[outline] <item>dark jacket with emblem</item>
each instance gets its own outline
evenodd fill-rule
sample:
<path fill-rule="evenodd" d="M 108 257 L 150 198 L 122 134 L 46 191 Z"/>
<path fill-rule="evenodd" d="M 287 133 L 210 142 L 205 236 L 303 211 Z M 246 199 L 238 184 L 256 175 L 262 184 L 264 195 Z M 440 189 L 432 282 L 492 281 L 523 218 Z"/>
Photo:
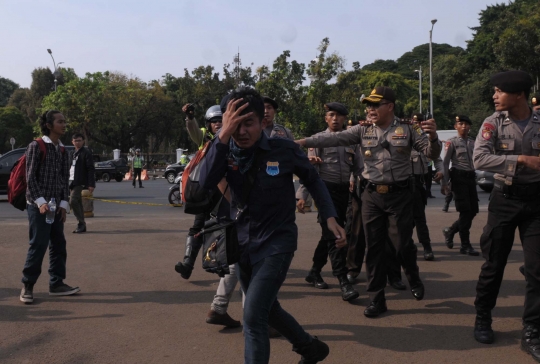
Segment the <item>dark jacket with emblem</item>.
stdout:
<path fill-rule="evenodd" d="M 533 111 L 524 132 L 508 117 L 506 112 L 497 112 L 485 119 L 479 132 L 476 139 L 473 157 L 474 165 L 476 169 L 493 172 L 495 173 L 495 179 L 503 180 L 508 183 L 523 184 L 536 182 L 540 182 L 540 172 L 523 166 L 517 167 L 517 160 L 519 155 L 540 156 L 540 111 Z"/>
<path fill-rule="evenodd" d="M 245 211 L 240 215 L 237 226 L 239 242 L 244 252 L 242 260 L 248 256 L 252 265 L 269 256 L 277 254 L 294 252 L 297 248 L 298 231 L 295 222 L 295 193 L 293 181 L 293 174 L 300 178 L 315 200 L 323 219 L 337 216 L 333 203 L 324 184 L 306 156 L 293 141 L 279 138 L 268 138 L 263 132 L 257 148 L 260 155 L 256 163 L 251 167 L 258 169 L 254 185 L 247 202 Z M 217 136 L 206 154 L 207 161 L 201 169 L 200 182 L 206 189 L 215 189 L 220 180 L 225 176 L 232 192 L 231 217 L 236 216 L 238 200 L 242 196 L 243 184 L 243 176 L 238 169 L 230 167 L 228 161 L 230 149 L 228 144 L 222 144 Z"/>
<path fill-rule="evenodd" d="M 76 151 L 74 150 L 70 152 L 70 161 L 73 161 L 75 157 L 77 158 L 75 166 L 75 170 L 74 177 L 73 181 L 70 183 L 70 187 L 79 186 L 91 187 L 95 187 L 95 169 L 92 155 L 91 151 L 84 147 Z"/>

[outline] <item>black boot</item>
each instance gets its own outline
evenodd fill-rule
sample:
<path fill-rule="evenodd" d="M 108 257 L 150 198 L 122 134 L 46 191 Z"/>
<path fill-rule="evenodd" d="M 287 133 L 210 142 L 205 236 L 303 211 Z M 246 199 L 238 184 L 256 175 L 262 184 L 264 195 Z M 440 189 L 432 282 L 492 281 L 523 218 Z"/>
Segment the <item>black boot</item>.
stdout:
<path fill-rule="evenodd" d="M 522 350 L 526 352 L 532 356 L 537 362 L 540 362 L 540 348 L 539 327 L 532 324 L 526 324 L 523 329 L 522 334 L 521 344 Z"/>
<path fill-rule="evenodd" d="M 328 345 L 321 341 L 315 336 L 310 344 L 304 345 L 300 347 L 293 347 L 293 351 L 301 355 L 301 359 L 298 364 L 315 364 L 318 362 L 322 361 L 327 357 L 329 353 L 329 349 Z"/>
<path fill-rule="evenodd" d="M 481 343 L 490 344 L 494 342 L 494 333 L 491 327 L 492 322 L 491 311 L 477 311 L 476 320 L 475 318 L 474 336 L 475 340 Z"/>
<path fill-rule="evenodd" d="M 328 287 L 327 283 L 325 282 L 321 276 L 320 271 L 316 270 L 317 269 L 312 268 L 309 273 L 307 277 L 306 275 L 305 281 L 311 284 L 316 288 L 321 289 L 327 289 Z"/>
<path fill-rule="evenodd" d="M 443 212 L 448 212 L 450 202 L 446 202 L 446 200 L 442 209 Z"/>
<path fill-rule="evenodd" d="M 453 241 L 454 235 L 460 230 L 454 226 L 457 225 L 454 223 L 451 227 L 447 227 L 443 229 L 443 234 L 445 238 L 445 242 L 446 246 L 450 249 L 452 249 L 454 245 Z"/>
<path fill-rule="evenodd" d="M 348 280 L 346 275 L 341 275 L 337 277 L 339 282 L 342 293 L 342 299 L 345 301 L 349 301 L 359 297 L 359 293 L 355 290 Z"/>
<path fill-rule="evenodd" d="M 186 242 L 186 249 L 184 258 L 183 262 L 178 262 L 175 266 L 175 271 L 179 273 L 184 279 L 189 279 L 191 275 L 197 256 L 202 245 L 201 239 L 193 237 L 188 235 Z"/>
<path fill-rule="evenodd" d="M 463 241 L 460 249 L 460 253 L 472 256 L 479 256 L 479 252 L 476 251 L 468 241 L 465 241 L 464 243 Z"/>

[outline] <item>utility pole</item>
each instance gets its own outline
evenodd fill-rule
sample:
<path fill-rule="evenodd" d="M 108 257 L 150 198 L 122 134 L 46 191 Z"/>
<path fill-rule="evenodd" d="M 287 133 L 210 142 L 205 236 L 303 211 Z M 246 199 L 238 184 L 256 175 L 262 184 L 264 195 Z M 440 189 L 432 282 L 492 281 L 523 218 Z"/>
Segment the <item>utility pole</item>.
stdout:
<path fill-rule="evenodd" d="M 433 112 L 433 85 L 432 64 L 432 36 L 433 28 L 435 24 L 437 21 L 437 19 L 433 19 L 432 21 L 431 19 L 432 27 L 430 33 L 429 53 L 430 73 L 430 113 L 432 118 L 434 117 Z"/>

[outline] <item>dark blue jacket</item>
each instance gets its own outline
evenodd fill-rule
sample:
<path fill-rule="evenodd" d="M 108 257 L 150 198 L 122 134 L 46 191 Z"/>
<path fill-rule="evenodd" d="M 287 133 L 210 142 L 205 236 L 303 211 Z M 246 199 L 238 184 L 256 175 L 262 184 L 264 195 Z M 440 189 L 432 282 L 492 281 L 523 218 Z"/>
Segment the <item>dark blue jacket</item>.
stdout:
<path fill-rule="evenodd" d="M 257 165 L 252 166 L 258 169 L 254 185 L 249 197 L 245 211 L 241 214 L 237 225 L 239 242 L 244 253 L 243 261 L 248 253 L 251 265 L 269 256 L 277 254 L 294 252 L 297 248 L 297 237 L 298 233 L 295 218 L 296 201 L 293 174 L 299 177 L 314 199 L 323 219 L 337 216 L 335 209 L 327 189 L 305 154 L 292 140 L 274 138 L 269 139 L 263 134 L 258 147 L 260 155 Z M 220 142 L 218 136 L 213 142 L 206 156 L 206 162 L 201 168 L 200 182 L 206 189 L 215 189 L 220 180 L 226 175 L 232 194 L 231 213 L 232 219 L 236 216 L 238 200 L 242 198 L 243 183 L 244 177 L 234 165 L 229 157 L 229 146 Z"/>

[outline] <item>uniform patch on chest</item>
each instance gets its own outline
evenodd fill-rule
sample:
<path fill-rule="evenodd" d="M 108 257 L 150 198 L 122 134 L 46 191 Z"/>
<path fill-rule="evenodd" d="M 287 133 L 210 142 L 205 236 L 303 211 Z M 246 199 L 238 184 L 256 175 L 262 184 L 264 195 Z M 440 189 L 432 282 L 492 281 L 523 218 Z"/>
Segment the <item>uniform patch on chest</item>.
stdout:
<path fill-rule="evenodd" d="M 279 162 L 275 161 L 277 162 L 268 161 L 266 170 L 267 174 L 271 176 L 275 176 L 279 174 Z"/>

